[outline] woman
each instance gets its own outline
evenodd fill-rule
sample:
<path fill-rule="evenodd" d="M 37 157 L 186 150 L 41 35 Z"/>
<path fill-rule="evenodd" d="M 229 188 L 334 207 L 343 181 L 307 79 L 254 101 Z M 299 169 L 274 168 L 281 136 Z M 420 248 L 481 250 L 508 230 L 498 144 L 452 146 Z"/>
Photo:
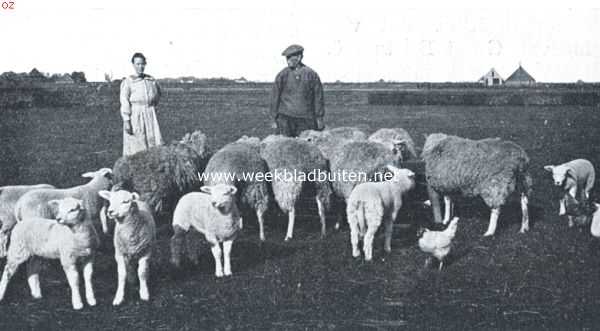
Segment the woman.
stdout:
<path fill-rule="evenodd" d="M 160 145 L 163 143 L 155 111 L 155 106 L 157 105 L 161 95 L 160 89 L 156 80 L 151 76 L 144 74 L 146 63 L 146 57 L 141 53 L 135 53 L 132 57 L 131 61 L 135 70 L 136 75 L 125 78 L 121 83 L 120 92 L 121 114 L 123 121 L 123 155 L 131 155 L 154 146 Z"/>

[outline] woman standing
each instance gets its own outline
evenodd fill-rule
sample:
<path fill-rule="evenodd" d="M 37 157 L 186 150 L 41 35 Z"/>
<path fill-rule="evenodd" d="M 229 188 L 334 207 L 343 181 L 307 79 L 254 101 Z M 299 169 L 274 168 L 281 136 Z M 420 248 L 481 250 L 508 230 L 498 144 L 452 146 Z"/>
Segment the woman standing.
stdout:
<path fill-rule="evenodd" d="M 156 115 L 155 108 L 159 101 L 161 94 L 157 81 L 151 76 L 144 74 L 146 63 L 146 57 L 141 53 L 135 53 L 132 57 L 131 61 L 135 70 L 136 75 L 125 78 L 121 83 L 120 92 L 121 114 L 123 121 L 123 155 L 131 155 L 154 146 L 160 145 L 163 143 Z"/>

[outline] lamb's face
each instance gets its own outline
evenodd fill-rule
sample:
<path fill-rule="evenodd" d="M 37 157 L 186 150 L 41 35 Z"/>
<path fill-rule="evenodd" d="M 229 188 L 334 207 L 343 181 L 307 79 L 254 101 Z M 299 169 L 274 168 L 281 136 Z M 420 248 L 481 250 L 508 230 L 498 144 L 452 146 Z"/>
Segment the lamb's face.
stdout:
<path fill-rule="evenodd" d="M 553 179 L 556 186 L 562 186 L 569 172 L 568 168 L 567 168 L 563 166 L 554 166 L 550 165 L 543 168 L 546 170 L 552 172 Z"/>
<path fill-rule="evenodd" d="M 56 219 L 58 223 L 71 226 L 76 224 L 82 221 L 84 217 L 85 213 L 85 209 L 83 207 L 83 202 L 78 199 L 68 197 L 63 199 L 57 200 L 53 200 L 49 201 L 49 204 L 54 206 L 55 210 L 57 210 L 56 215 Z"/>
<path fill-rule="evenodd" d="M 390 165 L 386 166 L 393 174 L 392 181 L 402 182 L 406 182 L 410 183 L 411 189 L 415 184 L 415 173 L 409 169 L 403 168 L 398 168 L 394 166 Z"/>
<path fill-rule="evenodd" d="M 122 190 L 113 192 L 107 191 L 100 191 L 99 193 L 101 197 L 109 201 L 109 206 L 107 212 L 108 217 L 112 219 L 121 220 L 127 215 L 135 208 L 137 208 L 136 202 L 139 198 L 138 193 Z"/>
<path fill-rule="evenodd" d="M 200 191 L 210 194 L 210 200 L 213 207 L 217 209 L 223 213 L 229 213 L 234 203 L 235 195 L 237 190 L 234 186 L 225 184 L 219 184 L 212 186 L 203 186 Z"/>

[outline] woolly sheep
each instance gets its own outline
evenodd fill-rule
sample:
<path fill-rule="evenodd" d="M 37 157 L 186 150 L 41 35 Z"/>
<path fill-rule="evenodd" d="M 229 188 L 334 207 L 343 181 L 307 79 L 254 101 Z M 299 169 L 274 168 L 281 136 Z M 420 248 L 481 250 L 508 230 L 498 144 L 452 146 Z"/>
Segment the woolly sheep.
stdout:
<path fill-rule="evenodd" d="M 8 237 L 10 232 L 16 223 L 17 221 L 15 214 L 15 207 L 17 202 L 20 197 L 29 191 L 36 189 L 50 188 L 54 188 L 54 186 L 46 184 L 41 184 L 37 185 L 22 185 L 4 186 L 0 187 L 0 222 L 1 226 L 0 231 L 0 257 L 4 257 L 6 254 L 6 246 L 8 242 Z"/>
<path fill-rule="evenodd" d="M 595 179 L 595 171 L 591 162 L 584 159 L 577 159 L 566 163 L 558 165 L 550 165 L 544 166 L 544 169 L 552 173 L 555 186 L 562 188 L 563 196 L 559 202 L 559 215 L 563 215 L 566 213 L 565 206 L 565 194 L 570 194 L 573 198 L 582 202 L 589 199 L 589 194 L 594 185 Z M 570 228 L 574 225 L 572 216 L 568 214 Z"/>
<path fill-rule="evenodd" d="M 403 161 L 416 159 L 417 157 L 413 140 L 406 130 L 399 128 L 381 128 L 369 136 L 368 140 L 381 143 L 385 145 L 389 149 L 393 152 L 396 148 L 401 151 Z"/>
<path fill-rule="evenodd" d="M 241 206 L 253 209 L 256 214 L 259 226 L 259 236 L 261 241 L 265 241 L 264 226 L 264 215 L 268 208 L 272 198 L 269 185 L 266 181 L 250 180 L 244 176 L 252 174 L 266 173 L 268 170 L 266 162 L 260 157 L 260 139 L 253 137 L 242 137 L 237 141 L 226 145 L 214 154 L 210 159 L 203 174 L 204 184 L 208 186 L 213 186 L 217 184 L 228 184 L 237 187 L 237 201 Z"/>
<path fill-rule="evenodd" d="M 288 225 L 285 241 L 292 239 L 296 211 L 295 206 L 299 199 L 304 185 L 310 180 L 316 187 L 316 198 L 321 226 L 321 237 L 326 236 L 326 222 L 325 213 L 329 206 L 329 200 L 331 192 L 331 187 L 327 177 L 322 180 L 308 178 L 312 173 L 312 176 L 320 175 L 328 176 L 328 166 L 326 160 L 316 146 L 302 140 L 272 134 L 264 139 L 261 146 L 261 156 L 266 162 L 270 171 L 273 176 L 272 187 L 274 197 L 280 208 L 288 214 Z M 288 173 L 290 177 L 294 174 L 298 174 L 297 178 L 284 178 Z"/>
<path fill-rule="evenodd" d="M 156 215 L 171 212 L 179 197 L 198 188 L 202 184 L 197 174 L 203 172 L 210 155 L 206 135 L 200 131 L 196 131 L 191 134 L 186 134 L 180 141 L 161 146 L 156 146 L 129 156 L 120 157 L 115 163 L 113 168 L 115 185 L 118 189 L 122 189 L 132 192 L 138 192 L 142 200 L 147 202 Z"/>
<path fill-rule="evenodd" d="M 138 261 L 139 294 L 141 300 L 148 301 L 150 296 L 148 289 L 147 281 L 149 270 L 149 264 L 156 235 L 156 227 L 154 217 L 150 208 L 144 201 L 142 201 L 137 193 L 132 193 L 125 190 L 120 190 L 113 192 L 103 190 L 98 193 L 101 197 L 109 201 L 109 205 L 107 209 L 107 216 L 117 221 L 114 232 L 114 237 L 115 259 L 117 263 L 118 277 L 118 287 L 113 301 L 113 305 L 119 305 L 124 301 L 125 285 L 127 273 L 132 261 Z"/>
<path fill-rule="evenodd" d="M 88 172 L 81 175 L 83 178 L 92 178 L 88 183 L 70 188 L 58 189 L 53 189 L 49 188 L 32 190 L 24 194 L 17 202 L 15 209 L 16 217 L 18 221 L 34 216 L 51 219 L 55 217 L 55 212 L 47 203 L 47 201 L 69 197 L 77 198 L 82 200 L 86 215 L 86 219 L 91 220 L 96 227 L 105 231 L 106 225 L 100 218 L 100 211 L 103 205 L 103 200 L 98 195 L 98 191 L 110 188 L 112 184 L 112 170 L 108 168 L 102 168 L 94 172 Z"/>
<path fill-rule="evenodd" d="M 347 207 L 347 218 L 350 230 L 350 236 L 353 257 L 360 257 L 360 252 L 358 246 L 359 237 L 363 237 L 363 249 L 366 261 L 372 260 L 373 241 L 376 231 L 383 222 L 385 229 L 385 237 L 384 248 L 387 253 L 391 252 L 391 240 L 393 228 L 393 224 L 399 211 L 403 204 L 403 196 L 415 186 L 414 173 L 408 169 L 402 169 L 388 165 L 389 170 L 393 172 L 393 177 L 389 180 L 381 182 L 372 182 L 359 184 L 352 191 L 348 200 Z"/>
<path fill-rule="evenodd" d="M 215 277 L 231 276 L 230 254 L 233 242 L 241 228 L 241 217 L 235 201 L 236 187 L 228 184 L 217 184 L 213 186 L 203 186 L 200 192 L 192 192 L 183 196 L 178 203 L 173 214 L 173 228 L 174 234 L 171 240 L 171 262 L 179 268 L 183 247 L 182 239 L 191 226 L 204 235 L 206 239 L 211 246 L 211 250 L 215 260 Z M 223 254 L 224 266 L 221 261 Z M 223 246 L 222 251 L 220 246 L 221 242 Z"/>
<path fill-rule="evenodd" d="M 348 142 L 367 140 L 367 134 L 359 128 L 351 127 L 336 127 L 338 128 L 327 129 L 322 131 L 308 130 L 301 132 L 298 138 L 315 144 L 326 158 L 328 159 L 330 155 L 342 145 Z"/>
<path fill-rule="evenodd" d="M 451 194 L 459 194 L 469 197 L 480 196 L 491 209 L 490 222 L 484 236 L 489 236 L 495 233 L 501 206 L 505 204 L 509 195 L 515 191 L 520 192 L 521 198 L 522 222 L 520 232 L 523 233 L 529 230 L 528 203 L 528 195 L 531 189 L 531 178 L 528 172 L 529 158 L 521 147 L 512 142 L 499 139 L 472 140 L 435 132 L 427 137 L 422 153 L 430 196 L 434 211 L 434 218 L 437 223 L 441 222 L 439 199 L 438 194 L 442 194 L 446 203 L 444 223 L 450 221 L 452 206 Z"/>
<path fill-rule="evenodd" d="M 77 263 L 82 261 L 87 303 L 91 306 L 97 305 L 92 284 L 93 264 L 94 254 L 100 244 L 98 236 L 93 224 L 85 217 L 84 201 L 68 197 L 58 200 L 49 200 L 48 204 L 57 210 L 55 219 L 48 219 L 34 216 L 25 218 L 16 224 L 12 232 L 11 243 L 8 250 L 6 263 L 0 284 L 0 302 L 3 298 L 8 284 L 20 265 L 29 259 L 27 269 L 28 275 L 28 281 L 32 296 L 37 299 L 42 297 L 39 280 L 39 273 L 41 266 L 39 258 L 59 259 L 62 265 L 71 289 L 73 309 L 80 310 L 83 306 L 79 290 L 79 274 L 77 268 Z"/>

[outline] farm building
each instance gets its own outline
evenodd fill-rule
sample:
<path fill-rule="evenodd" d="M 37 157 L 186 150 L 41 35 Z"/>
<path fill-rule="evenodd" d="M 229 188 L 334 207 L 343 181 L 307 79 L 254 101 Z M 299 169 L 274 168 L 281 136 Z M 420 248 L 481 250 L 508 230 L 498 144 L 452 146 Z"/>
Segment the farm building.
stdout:
<path fill-rule="evenodd" d="M 486 86 L 496 86 L 504 84 L 504 80 L 494 68 L 490 68 L 492 69 L 478 80 L 478 81 Z"/>
<path fill-rule="evenodd" d="M 519 66 L 515 72 L 506 79 L 505 84 L 508 85 L 518 86 L 523 85 L 534 85 L 536 82 L 534 78 L 520 65 Z"/>

